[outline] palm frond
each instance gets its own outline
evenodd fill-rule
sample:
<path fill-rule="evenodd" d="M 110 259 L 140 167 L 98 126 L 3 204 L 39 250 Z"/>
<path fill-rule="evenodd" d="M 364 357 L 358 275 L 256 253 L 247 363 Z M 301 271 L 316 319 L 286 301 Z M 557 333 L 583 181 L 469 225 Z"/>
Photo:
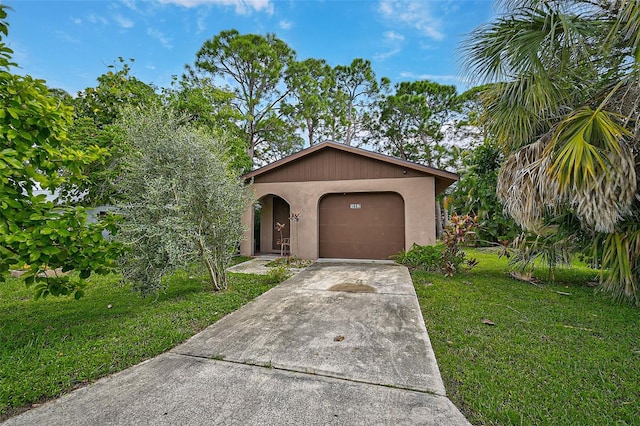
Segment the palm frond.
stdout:
<path fill-rule="evenodd" d="M 616 115 L 601 109 L 592 110 L 588 107 L 584 107 L 571 114 L 557 126 L 550 143 L 545 149 L 543 156 L 554 158 L 547 173 L 557 182 L 559 193 L 568 194 L 570 203 L 576 210 L 577 215 L 589 226 L 600 232 L 613 232 L 615 226 L 629 210 L 634 199 L 637 187 L 634 156 L 625 141 L 625 136 L 629 136 L 628 130 L 618 122 Z"/>
<path fill-rule="evenodd" d="M 576 245 L 576 239 L 574 234 L 564 231 L 557 225 L 546 225 L 535 232 L 529 232 L 525 231 L 515 238 L 511 244 L 515 252 L 513 257 L 509 263 L 513 265 L 522 272 L 528 272 L 532 273 L 538 263 L 544 263 L 549 273 L 549 279 L 553 282 L 555 271 L 558 265 L 562 265 L 567 266 L 571 264 L 571 254 Z"/>
<path fill-rule="evenodd" d="M 627 300 L 640 307 L 640 229 L 638 223 L 633 223 L 617 232 L 600 236 L 603 249 L 601 277 L 601 290 L 611 295 L 617 300 Z"/>
<path fill-rule="evenodd" d="M 546 133 L 549 129 L 553 118 L 558 115 L 566 100 L 570 96 L 568 90 L 551 79 L 538 75 L 528 74 L 521 75 L 509 82 L 492 85 L 483 92 L 482 99 L 485 105 L 486 116 L 490 118 L 486 123 L 489 132 L 495 135 L 499 142 L 512 150 L 518 149 L 535 141 L 542 134 Z"/>
<path fill-rule="evenodd" d="M 636 0 L 619 0 L 610 2 L 610 9 L 611 13 L 615 13 L 616 18 L 613 22 L 611 29 L 605 41 L 607 46 L 615 45 L 621 40 L 630 47 L 630 53 L 634 60 L 636 68 L 640 66 L 640 3 Z"/>
<path fill-rule="evenodd" d="M 549 213 L 556 213 L 561 205 L 567 202 L 567 196 L 560 191 L 556 180 L 550 178 L 548 171 L 551 163 L 551 157 L 543 155 L 548 144 L 548 139 L 542 139 L 520 149 L 512 154 L 507 158 L 500 171 L 497 183 L 497 194 L 504 207 L 505 211 L 523 228 L 530 231 L 539 231 L 543 226 L 543 218 Z"/>
<path fill-rule="evenodd" d="M 469 34 L 466 41 L 461 47 L 464 65 L 470 77 L 480 83 L 506 80 L 523 73 L 544 73 L 551 71 L 560 74 L 570 70 L 569 63 L 578 60 L 582 62 L 589 59 L 587 44 L 599 30 L 599 24 L 590 17 L 564 10 L 553 2 L 543 1 L 523 1 L 525 4 L 512 8 L 511 12 L 499 17 L 493 22 L 482 25 Z"/>

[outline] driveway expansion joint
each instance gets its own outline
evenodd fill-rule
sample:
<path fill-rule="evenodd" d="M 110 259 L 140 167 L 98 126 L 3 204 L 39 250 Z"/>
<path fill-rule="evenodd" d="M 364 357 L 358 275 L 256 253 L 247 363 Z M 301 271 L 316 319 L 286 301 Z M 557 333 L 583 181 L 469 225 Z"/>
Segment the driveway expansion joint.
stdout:
<path fill-rule="evenodd" d="M 415 297 L 415 294 L 408 293 L 404 292 L 387 292 L 383 291 L 367 292 L 348 291 L 332 290 L 328 289 L 309 288 L 303 290 L 305 291 L 328 292 L 332 293 L 353 294 L 381 295 L 403 296 L 410 297 Z"/>
<path fill-rule="evenodd" d="M 432 390 L 415 388 L 403 385 L 388 384 L 350 378 L 342 376 L 319 372 L 312 369 L 298 369 L 264 363 L 244 361 L 205 356 L 196 354 L 184 353 L 171 350 L 170 353 L 174 355 L 200 359 L 215 362 L 227 363 L 252 367 L 256 367 L 265 369 L 282 371 L 299 374 L 333 379 L 347 382 L 377 386 L 394 389 L 420 393 L 440 397 L 447 398 L 447 396 Z"/>

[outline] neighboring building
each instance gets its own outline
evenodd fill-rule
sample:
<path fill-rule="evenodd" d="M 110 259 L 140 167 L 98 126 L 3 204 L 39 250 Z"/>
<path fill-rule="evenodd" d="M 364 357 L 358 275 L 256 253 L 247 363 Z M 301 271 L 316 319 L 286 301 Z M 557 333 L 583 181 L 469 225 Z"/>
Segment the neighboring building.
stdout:
<path fill-rule="evenodd" d="M 257 253 L 281 253 L 280 239 L 287 239 L 291 254 L 302 259 L 333 258 L 368 259 L 386 259 L 404 249 L 410 249 L 414 243 L 423 245 L 436 243 L 435 210 L 435 197 L 458 179 L 456 174 L 333 142 L 324 142 L 244 175 L 246 182 L 253 182 L 252 189 L 259 202 L 260 220 L 254 226 L 255 207 L 247 210 L 241 219 L 247 230 L 240 248 L 241 254 L 251 256 Z M 274 228 L 277 222 L 285 225 L 281 232 Z"/>

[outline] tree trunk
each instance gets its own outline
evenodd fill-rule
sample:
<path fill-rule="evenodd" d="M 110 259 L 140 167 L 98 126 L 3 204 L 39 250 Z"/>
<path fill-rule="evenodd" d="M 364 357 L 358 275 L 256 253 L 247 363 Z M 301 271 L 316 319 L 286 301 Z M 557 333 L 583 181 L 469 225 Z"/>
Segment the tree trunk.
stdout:
<path fill-rule="evenodd" d="M 442 209 L 443 223 L 443 231 L 448 225 L 448 210 L 446 207 Z"/>
<path fill-rule="evenodd" d="M 352 139 L 352 134 L 353 122 L 352 118 L 353 114 L 352 109 L 353 111 L 353 105 L 350 105 L 348 111 L 348 123 L 346 131 L 346 137 L 345 144 L 349 146 L 351 145 Z"/>
<path fill-rule="evenodd" d="M 308 131 L 309 145 L 312 146 L 314 145 L 314 127 L 312 123 L 310 123 L 311 119 L 307 119 L 307 127 Z"/>
<path fill-rule="evenodd" d="M 249 158 L 253 161 L 255 153 L 255 149 L 253 143 L 253 141 L 251 141 L 248 146 L 246 151 Z"/>
<path fill-rule="evenodd" d="M 200 249 L 201 255 L 206 267 L 209 274 L 210 280 L 214 290 L 218 291 L 222 290 L 226 288 L 226 282 L 225 277 L 220 275 L 216 270 L 216 268 L 207 254 L 204 244 L 201 238 L 198 237 L 197 241 Z"/>

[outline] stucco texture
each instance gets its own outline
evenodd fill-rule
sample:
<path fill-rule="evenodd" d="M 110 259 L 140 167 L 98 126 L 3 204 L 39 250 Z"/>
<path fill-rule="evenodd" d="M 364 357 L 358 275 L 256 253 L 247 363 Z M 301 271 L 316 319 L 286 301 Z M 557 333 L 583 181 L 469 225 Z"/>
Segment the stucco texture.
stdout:
<path fill-rule="evenodd" d="M 324 195 L 335 193 L 370 192 L 394 192 L 400 195 L 404 201 L 405 227 L 405 249 L 409 249 L 414 243 L 422 245 L 435 243 L 435 178 L 430 176 L 400 178 L 294 182 L 254 183 L 251 188 L 256 199 L 263 202 L 262 209 L 260 243 L 261 247 L 271 247 L 273 242 L 272 229 L 272 220 L 269 195 L 279 196 L 289 203 L 291 213 L 299 213 L 299 221 L 290 221 L 291 255 L 303 259 L 316 260 L 319 255 L 319 203 Z M 255 255 L 254 229 L 254 207 L 250 206 L 243 215 L 242 220 L 245 227 L 245 234 L 240 249 L 241 254 L 249 256 Z"/>

